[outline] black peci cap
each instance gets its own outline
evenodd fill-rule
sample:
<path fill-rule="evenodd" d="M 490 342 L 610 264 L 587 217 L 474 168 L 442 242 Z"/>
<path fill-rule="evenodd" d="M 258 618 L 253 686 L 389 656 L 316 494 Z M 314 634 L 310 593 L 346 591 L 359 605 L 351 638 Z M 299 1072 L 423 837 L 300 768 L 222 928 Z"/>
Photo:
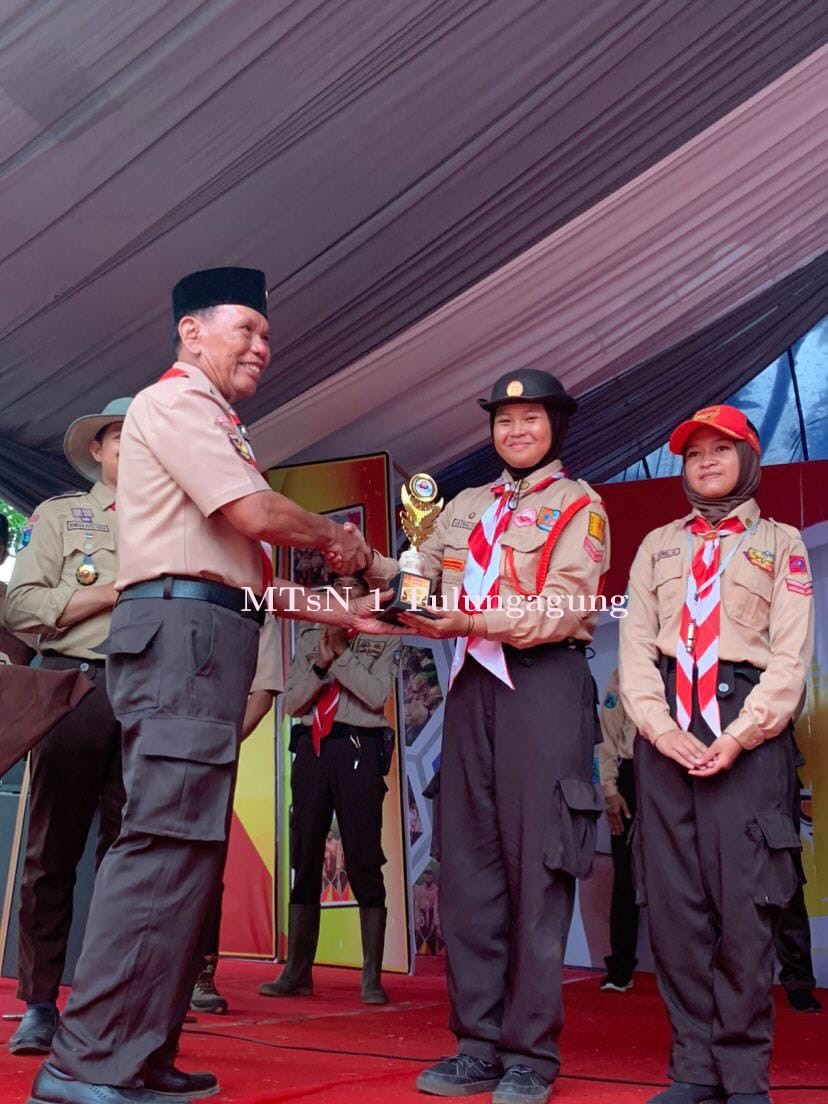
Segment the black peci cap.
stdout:
<path fill-rule="evenodd" d="M 267 290 L 265 274 L 259 270 L 241 267 L 220 267 L 193 272 L 182 278 L 173 288 L 172 297 L 173 318 L 176 323 L 184 316 L 196 311 L 223 304 L 247 306 L 267 318 Z"/>
<path fill-rule="evenodd" d="M 491 413 L 500 405 L 505 403 L 526 402 L 539 402 L 557 407 L 569 415 L 577 410 L 577 401 L 567 393 L 559 380 L 550 373 L 536 369 L 521 369 L 503 375 L 495 382 L 489 400 L 478 399 L 479 406 Z"/>

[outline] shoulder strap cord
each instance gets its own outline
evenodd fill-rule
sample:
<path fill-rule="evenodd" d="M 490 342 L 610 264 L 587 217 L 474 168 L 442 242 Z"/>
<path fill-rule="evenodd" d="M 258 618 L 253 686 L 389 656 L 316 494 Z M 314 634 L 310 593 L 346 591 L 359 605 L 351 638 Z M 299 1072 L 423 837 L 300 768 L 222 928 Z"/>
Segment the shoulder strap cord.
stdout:
<path fill-rule="evenodd" d="M 538 595 L 543 588 L 552 554 L 561 534 L 567 525 L 577 513 L 593 501 L 588 495 L 584 495 L 570 503 L 558 518 L 549 533 L 540 556 L 536 578 L 536 589 L 534 595 L 524 589 L 518 580 L 514 562 L 514 549 L 510 546 L 506 548 L 505 557 L 505 567 L 509 583 L 515 591 L 524 597 L 532 597 Z"/>

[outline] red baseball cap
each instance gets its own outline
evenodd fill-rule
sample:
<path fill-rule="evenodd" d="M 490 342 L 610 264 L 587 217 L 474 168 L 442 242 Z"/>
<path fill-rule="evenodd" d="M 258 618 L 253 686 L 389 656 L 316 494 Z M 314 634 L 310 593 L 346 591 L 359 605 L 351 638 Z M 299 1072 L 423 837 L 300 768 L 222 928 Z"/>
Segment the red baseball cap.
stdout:
<path fill-rule="evenodd" d="M 716 405 L 700 409 L 689 419 L 683 422 L 674 430 L 669 439 L 669 449 L 675 454 L 682 454 L 690 437 L 697 429 L 706 427 L 717 430 L 723 435 L 733 439 L 746 441 L 757 454 L 761 455 L 760 443 L 757 434 L 750 426 L 744 413 L 731 405 Z"/>

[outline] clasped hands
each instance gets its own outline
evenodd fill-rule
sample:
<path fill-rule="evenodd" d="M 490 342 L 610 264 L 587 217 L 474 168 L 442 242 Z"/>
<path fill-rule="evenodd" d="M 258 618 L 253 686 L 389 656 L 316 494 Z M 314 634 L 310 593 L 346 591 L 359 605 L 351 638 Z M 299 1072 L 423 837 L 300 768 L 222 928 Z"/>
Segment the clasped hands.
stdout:
<path fill-rule="evenodd" d="M 676 728 L 661 735 L 653 742 L 657 750 L 686 768 L 690 777 L 710 777 L 729 769 L 743 750 L 742 745 L 732 736 L 725 732 L 709 748 L 690 733 Z"/>

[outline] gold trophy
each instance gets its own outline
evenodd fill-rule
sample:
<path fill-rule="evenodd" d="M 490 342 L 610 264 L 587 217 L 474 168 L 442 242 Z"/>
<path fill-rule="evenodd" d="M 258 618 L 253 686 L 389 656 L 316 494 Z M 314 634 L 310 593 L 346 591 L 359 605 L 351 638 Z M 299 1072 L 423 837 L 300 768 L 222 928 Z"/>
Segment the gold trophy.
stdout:
<path fill-rule="evenodd" d="M 432 616 L 425 608 L 431 595 L 432 582 L 424 573 L 424 557 L 418 548 L 431 534 L 444 504 L 443 499 L 438 499 L 438 488 L 432 476 L 419 472 L 401 489 L 402 511 L 401 526 L 411 546 L 399 556 L 400 573 L 388 582 L 394 594 L 381 616 L 384 620 L 396 621 L 398 612 L 417 613 L 426 616 Z"/>

